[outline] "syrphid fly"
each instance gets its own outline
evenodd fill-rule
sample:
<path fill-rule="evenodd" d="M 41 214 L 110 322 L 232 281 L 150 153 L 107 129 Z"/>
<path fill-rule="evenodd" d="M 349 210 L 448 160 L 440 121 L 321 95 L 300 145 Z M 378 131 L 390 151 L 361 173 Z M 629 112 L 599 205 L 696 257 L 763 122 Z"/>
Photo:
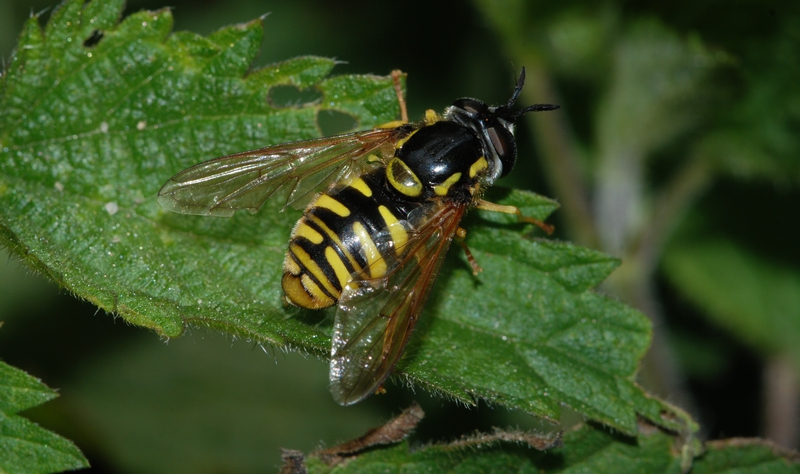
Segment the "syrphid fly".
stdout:
<path fill-rule="evenodd" d="M 316 310 L 338 304 L 333 328 L 330 369 L 331 390 L 336 401 L 344 405 L 359 402 L 380 388 L 400 358 L 420 315 L 452 241 L 466 234 L 458 225 L 470 207 L 509 213 L 551 232 L 550 225 L 522 216 L 517 208 L 489 203 L 481 198 L 484 190 L 513 169 L 517 153 L 514 130 L 515 121 L 525 113 L 558 109 L 556 105 L 538 104 L 512 111 L 525 81 L 524 67 L 508 103 L 494 107 L 474 98 L 459 98 L 440 115 L 429 109 L 422 121 L 409 123 L 400 85 L 401 72 L 392 72 L 403 118 L 369 130 L 279 145 L 213 159 L 179 172 L 162 186 L 158 200 L 165 209 L 188 214 L 230 216 L 238 209 L 258 210 L 267 199 L 280 199 L 287 205 L 306 209 L 291 233 L 283 270 L 282 285 L 287 303 Z M 474 272 L 480 269 L 468 253 Z"/>

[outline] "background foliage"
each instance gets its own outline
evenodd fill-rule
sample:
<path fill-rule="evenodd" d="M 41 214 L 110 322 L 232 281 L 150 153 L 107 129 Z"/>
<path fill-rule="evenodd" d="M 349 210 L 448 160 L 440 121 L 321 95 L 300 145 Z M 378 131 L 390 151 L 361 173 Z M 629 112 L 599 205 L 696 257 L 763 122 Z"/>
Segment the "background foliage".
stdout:
<path fill-rule="evenodd" d="M 553 216 L 561 237 L 624 258 L 604 288 L 655 318 L 655 344 L 640 379 L 649 389 L 690 409 L 710 438 L 767 434 L 792 448 L 796 442 L 796 378 L 800 327 L 798 229 L 792 224 L 799 202 L 797 53 L 800 12 L 792 2 L 740 3 L 721 12 L 719 3 L 662 2 L 643 7 L 617 3 L 475 2 L 474 6 L 440 11 L 428 4 L 380 5 L 355 2 L 347 9 L 319 2 L 239 2 L 174 3 L 175 30 L 187 29 L 205 35 L 229 23 L 248 21 L 270 11 L 257 64 L 268 64 L 308 53 L 346 60 L 334 73 L 385 73 L 396 67 L 408 72 L 409 101 L 412 117 L 466 95 L 497 103 L 506 101 L 513 75 L 511 64 L 528 67 L 529 79 L 523 102 L 559 102 L 563 115 L 535 117 L 519 128 L 521 159 L 510 184 L 558 198 L 563 207 Z M 253 470 L 278 463 L 277 445 L 308 450 L 358 435 L 414 396 L 396 389 L 349 410 L 334 406 L 325 389 L 325 365 L 312 357 L 270 351 L 276 366 L 253 344 L 231 341 L 200 328 L 164 346 L 150 333 L 119 323 L 31 276 L 13 259 L 0 273 L 1 358 L 61 389 L 62 397 L 25 414 L 79 444 L 96 469 L 143 471 Z M 537 426 L 535 420 L 501 408 L 468 410 L 418 394 L 429 416 L 417 435 L 420 440 L 441 439 L 494 425 Z M 0 2 L 2 53 L 7 59 L 28 12 L 51 6 Z M 129 2 L 126 12 L 162 8 L 158 3 Z M 781 413 L 786 424 L 765 423 L 771 410 Z M 141 456 L 159 446 L 161 455 Z"/>

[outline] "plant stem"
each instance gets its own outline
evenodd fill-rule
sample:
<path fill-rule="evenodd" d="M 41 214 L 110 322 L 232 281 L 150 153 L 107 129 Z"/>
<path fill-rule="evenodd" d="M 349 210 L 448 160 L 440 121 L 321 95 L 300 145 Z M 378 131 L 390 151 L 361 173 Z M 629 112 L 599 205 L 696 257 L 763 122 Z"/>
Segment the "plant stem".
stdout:
<path fill-rule="evenodd" d="M 684 380 L 668 342 L 663 312 L 654 289 L 655 272 L 665 244 L 672 232 L 700 193 L 707 188 L 710 178 L 709 166 L 699 157 L 692 157 L 682 169 L 674 176 L 657 197 L 653 209 L 634 243 L 628 247 L 622 266 L 609 279 L 606 286 L 622 299 L 647 314 L 653 323 L 653 340 L 650 350 L 643 361 L 643 369 L 640 373 L 642 383 L 659 395 L 667 397 L 691 413 L 696 413 L 692 399 L 685 386 Z"/>
<path fill-rule="evenodd" d="M 795 449 L 798 445 L 798 422 L 800 418 L 798 414 L 798 401 L 800 397 L 798 393 L 798 382 L 797 369 L 788 356 L 780 355 L 768 359 L 764 371 L 764 418 L 763 436 L 786 448 Z"/>
<path fill-rule="evenodd" d="M 691 205 L 708 186 L 711 176 L 710 170 L 705 160 L 699 157 L 693 157 L 672 179 L 660 193 L 656 200 L 653 212 L 630 251 L 631 257 L 642 266 L 641 270 L 647 278 L 651 278 L 656 269 L 666 242 L 676 226 L 681 220 Z"/>

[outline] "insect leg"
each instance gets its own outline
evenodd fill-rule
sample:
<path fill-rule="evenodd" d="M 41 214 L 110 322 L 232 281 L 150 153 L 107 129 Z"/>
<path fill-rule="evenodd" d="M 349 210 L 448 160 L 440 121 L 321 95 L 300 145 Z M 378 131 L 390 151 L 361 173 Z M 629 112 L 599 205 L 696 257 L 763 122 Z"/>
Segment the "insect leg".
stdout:
<path fill-rule="evenodd" d="M 467 257 L 469 263 L 472 269 L 473 275 L 477 276 L 477 274 L 483 271 L 472 254 L 467 245 L 465 241 L 466 236 L 467 232 L 464 228 L 459 227 L 456 232 L 456 240 L 463 249 Z"/>
<path fill-rule="evenodd" d="M 548 235 L 553 233 L 554 227 L 551 225 L 536 219 L 530 217 L 524 216 L 518 208 L 514 206 L 507 206 L 489 202 L 481 199 L 476 202 L 476 208 L 484 210 L 516 215 L 519 222 L 525 222 L 530 223 L 539 227 L 547 233 Z"/>
<path fill-rule="evenodd" d="M 393 70 L 391 74 L 398 100 L 400 108 L 401 114 L 401 119 L 404 123 L 408 123 L 409 119 L 407 111 L 406 103 L 402 89 L 401 78 L 404 73 L 399 69 L 397 70 Z"/>

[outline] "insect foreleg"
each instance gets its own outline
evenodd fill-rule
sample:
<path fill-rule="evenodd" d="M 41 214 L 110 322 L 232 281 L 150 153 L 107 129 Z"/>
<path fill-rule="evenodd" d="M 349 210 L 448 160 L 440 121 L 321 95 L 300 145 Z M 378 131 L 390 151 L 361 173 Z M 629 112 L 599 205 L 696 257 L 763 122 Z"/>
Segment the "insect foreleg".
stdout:
<path fill-rule="evenodd" d="M 549 235 L 553 233 L 554 227 L 551 225 L 534 218 L 524 216 L 518 208 L 514 206 L 501 205 L 481 199 L 477 201 L 475 208 L 490 211 L 516 215 L 519 222 L 526 222 L 538 226 Z"/>

